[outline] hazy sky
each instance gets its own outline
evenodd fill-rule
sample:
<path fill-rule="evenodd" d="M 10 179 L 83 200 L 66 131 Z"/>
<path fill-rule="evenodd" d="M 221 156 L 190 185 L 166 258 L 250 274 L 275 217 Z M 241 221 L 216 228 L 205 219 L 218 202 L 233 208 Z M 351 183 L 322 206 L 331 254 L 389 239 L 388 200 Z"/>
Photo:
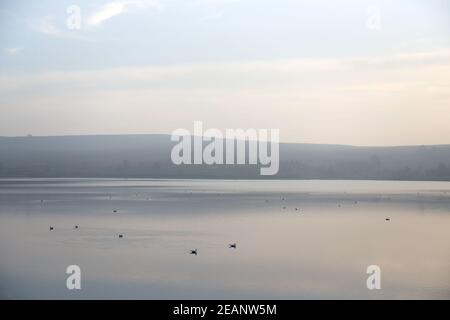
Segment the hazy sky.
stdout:
<path fill-rule="evenodd" d="M 425 0 L 385 1 L 214 0 L 46 1 L 1 0 L 0 8 L 0 136 L 31 135 L 169 133 L 178 128 L 193 129 L 193 121 L 202 120 L 206 128 L 280 128 L 280 141 L 366 145 L 434 144 L 450 143 L 450 2 Z M 81 11 L 81 29 L 67 28 L 69 5 L 77 5 Z"/>

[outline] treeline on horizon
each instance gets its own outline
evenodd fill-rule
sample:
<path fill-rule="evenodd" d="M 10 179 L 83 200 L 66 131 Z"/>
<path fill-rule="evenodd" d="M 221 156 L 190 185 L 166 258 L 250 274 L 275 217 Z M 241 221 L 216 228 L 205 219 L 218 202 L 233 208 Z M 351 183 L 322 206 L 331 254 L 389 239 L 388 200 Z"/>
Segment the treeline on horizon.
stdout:
<path fill-rule="evenodd" d="M 175 142 L 170 141 L 170 135 L 108 135 L 104 136 L 15 137 L 0 137 L 0 178 L 45 177 L 126 178 L 179 178 L 202 179 L 214 178 L 219 179 L 310 179 L 411 180 L 450 181 L 450 145 L 382 147 L 359 147 L 336 145 L 302 144 L 280 143 L 280 168 L 278 174 L 271 176 L 260 176 L 259 165 L 175 165 L 171 162 L 170 153 Z"/>

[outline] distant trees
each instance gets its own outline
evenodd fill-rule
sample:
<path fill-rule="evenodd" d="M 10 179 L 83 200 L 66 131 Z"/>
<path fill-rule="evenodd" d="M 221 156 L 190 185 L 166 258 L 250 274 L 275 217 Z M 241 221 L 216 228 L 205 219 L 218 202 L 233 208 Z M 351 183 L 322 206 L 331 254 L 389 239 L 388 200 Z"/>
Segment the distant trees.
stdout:
<path fill-rule="evenodd" d="M 437 166 L 437 167 L 426 171 L 426 178 L 432 180 L 450 181 L 450 163 L 446 165 L 442 162 L 440 162 Z"/>
<path fill-rule="evenodd" d="M 124 177 L 147 178 L 204 178 L 253 179 L 266 178 L 259 175 L 258 165 L 175 165 L 170 158 L 171 143 L 170 136 L 146 136 L 101 136 L 67 137 L 0 138 L 0 177 Z M 391 147 L 387 148 L 355 147 L 327 145 L 280 144 L 280 169 L 278 174 L 271 178 L 280 179 L 369 179 L 392 180 L 443 180 L 450 181 L 450 145 L 432 146 Z"/>

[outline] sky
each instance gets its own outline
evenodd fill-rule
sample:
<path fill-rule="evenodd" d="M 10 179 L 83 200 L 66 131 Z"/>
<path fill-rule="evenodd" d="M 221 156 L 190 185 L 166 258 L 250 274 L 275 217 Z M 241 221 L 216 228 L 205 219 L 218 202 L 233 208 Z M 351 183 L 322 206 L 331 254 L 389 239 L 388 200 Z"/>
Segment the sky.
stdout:
<path fill-rule="evenodd" d="M 1 0 L 0 5 L 0 136 L 49 135 L 170 133 L 179 128 L 193 129 L 193 121 L 203 121 L 204 128 L 280 129 L 280 141 L 293 142 L 362 145 L 413 145 L 450 143 L 450 2 L 433 0 L 368 1 L 364 0 L 325 1 L 273 0 L 94 0 L 47 1 Z"/>

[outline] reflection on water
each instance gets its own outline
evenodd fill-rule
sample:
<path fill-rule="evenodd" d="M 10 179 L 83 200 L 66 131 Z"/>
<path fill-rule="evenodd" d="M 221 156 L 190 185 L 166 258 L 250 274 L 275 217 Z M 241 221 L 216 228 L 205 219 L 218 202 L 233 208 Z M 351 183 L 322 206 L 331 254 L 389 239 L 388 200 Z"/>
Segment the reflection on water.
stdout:
<path fill-rule="evenodd" d="M 0 297 L 5 298 L 158 298 L 162 299 L 201 298 L 275 298 L 297 299 L 326 298 L 361 298 L 366 299 L 395 298 L 450 298 L 450 182 L 326 181 L 108 180 L 70 179 L 35 179 L 31 180 L 0 180 Z M 73 264 L 80 265 L 82 272 L 82 290 L 66 290 L 66 267 Z M 375 264 L 382 269 L 382 290 L 367 290 L 366 285 L 366 267 Z M 198 249 L 198 256 L 190 255 L 190 249 Z M 227 244 L 235 242 L 238 248 L 229 248 Z"/>

